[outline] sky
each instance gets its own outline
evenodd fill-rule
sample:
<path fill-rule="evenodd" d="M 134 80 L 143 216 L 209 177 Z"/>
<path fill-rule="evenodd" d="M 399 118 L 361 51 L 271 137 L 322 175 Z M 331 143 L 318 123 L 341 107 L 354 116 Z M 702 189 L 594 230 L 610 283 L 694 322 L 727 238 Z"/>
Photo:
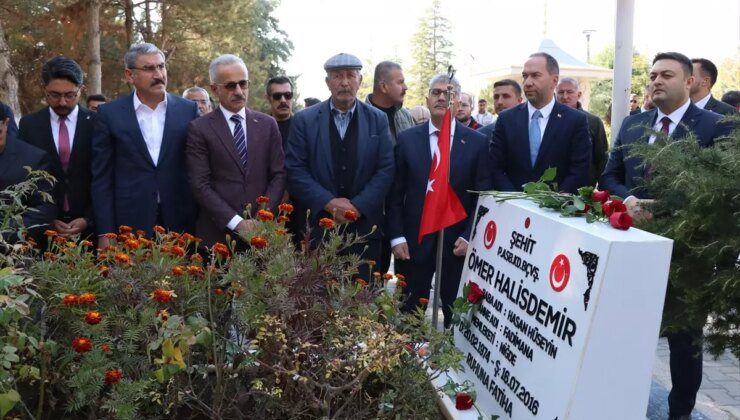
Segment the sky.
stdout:
<path fill-rule="evenodd" d="M 465 91 L 466 83 L 475 85 L 476 74 L 514 64 L 521 65 L 529 54 L 536 51 L 545 33 L 563 50 L 584 61 L 586 57 L 586 39 L 583 30 L 596 30 L 591 36 L 591 57 L 607 46 L 614 44 L 617 0 L 442 0 L 442 12 L 452 23 L 452 31 L 446 36 L 453 42 L 455 56 L 452 63 Z M 283 0 L 274 14 L 294 45 L 292 57 L 284 66 L 289 75 L 298 75 L 297 89 L 303 99 L 311 96 L 325 99 L 330 95 L 324 81 L 323 63 L 339 51 L 354 54 L 368 66 L 386 59 L 396 59 L 405 67 L 411 67 L 410 41 L 426 8 L 431 5 L 431 0 Z M 660 51 L 679 51 L 690 57 L 705 57 L 718 65 L 723 59 L 740 55 L 740 0 L 634 0 L 634 45 L 637 51 L 650 57 Z"/>

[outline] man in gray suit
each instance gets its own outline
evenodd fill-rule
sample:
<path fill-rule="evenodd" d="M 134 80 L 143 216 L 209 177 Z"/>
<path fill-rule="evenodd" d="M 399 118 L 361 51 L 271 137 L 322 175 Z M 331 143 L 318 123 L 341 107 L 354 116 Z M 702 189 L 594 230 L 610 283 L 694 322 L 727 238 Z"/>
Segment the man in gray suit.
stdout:
<path fill-rule="evenodd" d="M 280 203 L 285 187 L 286 177 L 281 137 L 276 121 L 270 116 L 246 108 L 249 84 L 247 66 L 238 56 L 227 54 L 214 59 L 209 66 L 210 87 L 221 103 L 217 109 L 191 122 L 189 126 L 186 147 L 186 161 L 193 194 L 201 209 L 196 224 L 196 235 L 202 238 L 206 246 L 225 240 L 225 235 L 231 231 L 245 236 L 252 229 L 254 221 L 242 217 L 245 207 L 251 203 L 253 213 L 258 210 L 257 197 L 266 195 L 270 200 L 269 206 L 274 209 Z"/>

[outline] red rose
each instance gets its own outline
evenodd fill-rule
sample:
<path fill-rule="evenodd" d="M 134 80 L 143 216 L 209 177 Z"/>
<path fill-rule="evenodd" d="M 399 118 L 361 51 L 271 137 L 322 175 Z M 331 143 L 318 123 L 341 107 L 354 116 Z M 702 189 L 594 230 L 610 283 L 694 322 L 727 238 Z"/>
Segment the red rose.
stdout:
<path fill-rule="evenodd" d="M 591 198 L 593 202 L 601 202 L 602 204 L 608 201 L 610 197 L 610 195 L 608 191 L 600 191 L 596 190 L 592 192 Z"/>
<path fill-rule="evenodd" d="M 633 224 L 633 218 L 626 212 L 616 212 L 612 213 L 609 217 L 609 221 L 612 226 L 617 229 L 626 230 L 630 228 Z"/>
<path fill-rule="evenodd" d="M 459 392 L 456 396 L 455 403 L 456 409 L 461 410 L 465 410 L 470 409 L 473 405 L 474 401 L 472 397 L 467 393 Z"/>
<path fill-rule="evenodd" d="M 604 213 L 607 217 L 611 216 L 614 212 L 626 212 L 627 208 L 621 200 L 616 199 L 607 201 L 603 204 L 602 209 Z"/>
<path fill-rule="evenodd" d="M 485 294 L 481 288 L 474 282 L 470 281 L 469 284 L 470 288 L 467 296 L 467 300 L 473 304 L 477 304 L 484 298 Z"/>

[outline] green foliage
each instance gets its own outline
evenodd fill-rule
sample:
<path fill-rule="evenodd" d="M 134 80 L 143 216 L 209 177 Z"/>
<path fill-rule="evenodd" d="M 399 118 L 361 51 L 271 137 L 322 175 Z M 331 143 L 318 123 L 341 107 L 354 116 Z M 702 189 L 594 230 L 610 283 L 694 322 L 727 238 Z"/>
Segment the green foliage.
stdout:
<path fill-rule="evenodd" d="M 740 177 L 740 130 L 736 128 L 730 137 L 716 141 L 713 147 L 701 148 L 693 135 L 679 141 L 663 138 L 654 145 L 641 144 L 632 148 L 629 152 L 644 159 L 655 170 L 646 185 L 657 200 L 652 208 L 654 220 L 639 227 L 674 240 L 669 286 L 664 318 L 664 328 L 668 330 L 690 326 L 703 327 L 709 313 L 706 337 L 711 352 L 718 354 L 727 348 L 740 357 L 740 337 L 737 333 L 740 322 L 740 267 L 737 261 L 740 254 L 740 186 L 737 181 Z M 740 118 L 730 117 L 730 122 L 737 128 Z"/>

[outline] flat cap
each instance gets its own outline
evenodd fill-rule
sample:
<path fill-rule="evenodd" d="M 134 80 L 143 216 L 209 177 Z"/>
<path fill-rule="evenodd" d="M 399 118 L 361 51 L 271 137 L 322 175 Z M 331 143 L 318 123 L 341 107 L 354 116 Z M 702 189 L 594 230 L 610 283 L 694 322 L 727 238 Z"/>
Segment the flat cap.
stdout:
<path fill-rule="evenodd" d="M 330 58 L 325 62 L 324 67 L 325 71 L 328 71 L 340 69 L 355 69 L 359 70 L 363 68 L 362 63 L 356 56 L 349 54 L 344 53 L 340 53 Z"/>

